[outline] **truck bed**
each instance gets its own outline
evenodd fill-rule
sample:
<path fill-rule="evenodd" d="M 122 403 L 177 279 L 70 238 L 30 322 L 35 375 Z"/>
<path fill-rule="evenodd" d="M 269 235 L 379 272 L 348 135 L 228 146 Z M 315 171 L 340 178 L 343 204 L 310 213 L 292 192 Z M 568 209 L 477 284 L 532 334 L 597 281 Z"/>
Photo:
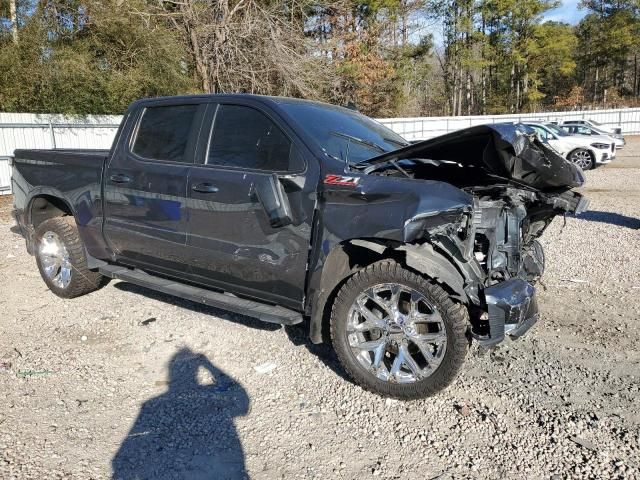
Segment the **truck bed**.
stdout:
<path fill-rule="evenodd" d="M 32 214 L 31 199 L 37 197 L 51 197 L 64 200 L 66 207 L 74 216 L 83 239 L 88 249 L 100 251 L 104 243 L 99 232 L 102 222 L 101 185 L 103 168 L 106 160 L 109 156 L 109 150 L 85 149 L 22 149 L 14 152 L 12 183 L 16 218 L 22 225 L 28 225 Z"/>
<path fill-rule="evenodd" d="M 22 161 L 27 160 L 36 161 L 40 161 L 63 164 L 100 167 L 109 154 L 109 150 L 103 149 L 19 149 L 14 152 L 15 161 Z"/>

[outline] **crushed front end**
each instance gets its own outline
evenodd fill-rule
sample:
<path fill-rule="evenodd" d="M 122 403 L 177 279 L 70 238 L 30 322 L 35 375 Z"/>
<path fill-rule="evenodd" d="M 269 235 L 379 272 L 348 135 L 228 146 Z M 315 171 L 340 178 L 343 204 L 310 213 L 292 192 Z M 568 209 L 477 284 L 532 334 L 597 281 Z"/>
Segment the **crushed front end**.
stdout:
<path fill-rule="evenodd" d="M 536 283 L 544 273 L 545 263 L 544 250 L 538 239 L 556 215 L 582 212 L 586 207 L 586 201 L 579 194 L 569 191 L 554 195 L 517 188 L 492 186 L 470 188 L 476 199 L 476 208 L 474 212 L 475 231 L 473 255 L 485 274 L 482 284 L 481 309 L 474 314 L 473 329 L 474 338 L 484 345 L 494 345 L 502 341 L 506 335 L 516 338 L 522 336 L 539 318 L 535 287 Z"/>
<path fill-rule="evenodd" d="M 475 127 L 417 144 L 373 160 L 368 172 L 394 176 L 409 176 L 414 179 L 443 181 L 454 185 L 473 198 L 473 207 L 440 214 L 438 224 L 429 223 L 418 214 L 407 222 L 406 231 L 417 244 L 406 248 L 415 255 L 432 256 L 436 254 L 446 258 L 456 268 L 460 282 L 450 275 L 440 275 L 439 281 L 449 285 L 468 306 L 474 339 L 488 347 L 504 340 L 505 336 L 520 337 L 535 324 L 539 317 L 535 285 L 545 271 L 544 249 L 538 240 L 555 216 L 579 213 L 587 209 L 587 199 L 570 189 L 584 184 L 584 175 L 580 169 L 556 154 L 523 127 L 512 124 Z"/>

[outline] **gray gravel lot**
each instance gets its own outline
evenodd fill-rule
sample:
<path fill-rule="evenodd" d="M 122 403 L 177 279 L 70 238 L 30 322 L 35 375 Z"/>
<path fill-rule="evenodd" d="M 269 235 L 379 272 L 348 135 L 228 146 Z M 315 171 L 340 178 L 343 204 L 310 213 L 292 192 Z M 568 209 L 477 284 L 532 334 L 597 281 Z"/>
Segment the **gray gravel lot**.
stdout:
<path fill-rule="evenodd" d="M 384 399 L 363 391 L 345 379 L 329 347 L 310 345 L 302 328 L 281 328 L 116 282 L 90 295 L 66 302 L 48 292 L 20 237 L 10 231 L 10 220 L 2 214 L 0 223 L 0 478 L 231 478 L 395 478 L 406 479 L 493 478 L 640 478 L 640 138 L 632 138 L 614 164 L 587 173 L 590 211 L 578 218 L 556 219 L 545 236 L 548 269 L 538 297 L 544 318 L 525 338 L 486 352 L 473 347 L 461 376 L 447 391 L 433 398 L 406 403 Z"/>

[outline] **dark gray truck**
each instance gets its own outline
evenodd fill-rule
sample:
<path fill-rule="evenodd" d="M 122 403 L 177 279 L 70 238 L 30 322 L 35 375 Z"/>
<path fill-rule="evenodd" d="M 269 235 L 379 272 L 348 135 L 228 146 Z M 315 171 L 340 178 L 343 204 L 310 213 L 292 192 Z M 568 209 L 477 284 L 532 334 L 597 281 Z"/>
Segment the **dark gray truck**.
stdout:
<path fill-rule="evenodd" d="M 354 111 L 330 105 L 293 99 L 242 95 L 211 95 L 148 99 L 133 103 L 125 114 L 111 150 L 16 150 L 13 162 L 14 216 L 47 286 L 57 295 L 68 299 L 94 291 L 113 278 L 283 325 L 306 322 L 312 343 L 330 338 L 341 364 L 357 384 L 383 395 L 410 399 L 435 393 L 450 383 L 460 369 L 472 339 L 487 346 L 524 334 L 539 318 L 534 284 L 544 271 L 544 254 L 538 239 L 555 216 L 583 211 L 587 202 L 571 189 L 584 183 L 583 171 L 557 155 L 525 126 L 510 124 L 475 127 L 412 145 L 387 128 Z"/>

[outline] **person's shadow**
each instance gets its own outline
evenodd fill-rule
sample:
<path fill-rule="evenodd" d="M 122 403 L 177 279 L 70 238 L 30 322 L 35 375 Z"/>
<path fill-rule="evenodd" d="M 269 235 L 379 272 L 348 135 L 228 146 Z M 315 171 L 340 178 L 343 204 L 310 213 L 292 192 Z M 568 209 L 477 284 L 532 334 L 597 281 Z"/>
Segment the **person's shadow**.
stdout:
<path fill-rule="evenodd" d="M 245 468 L 243 451 L 233 423 L 234 417 L 247 414 L 249 410 L 249 398 L 242 386 L 211 363 L 204 355 L 195 353 L 185 347 L 174 355 L 169 363 L 169 382 L 167 392 L 144 403 L 134 424 L 112 461 L 113 479 L 125 479 L 243 479 L 248 478 Z M 201 367 L 212 377 L 214 383 L 202 384 L 198 382 L 198 372 Z"/>

